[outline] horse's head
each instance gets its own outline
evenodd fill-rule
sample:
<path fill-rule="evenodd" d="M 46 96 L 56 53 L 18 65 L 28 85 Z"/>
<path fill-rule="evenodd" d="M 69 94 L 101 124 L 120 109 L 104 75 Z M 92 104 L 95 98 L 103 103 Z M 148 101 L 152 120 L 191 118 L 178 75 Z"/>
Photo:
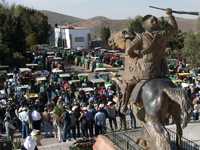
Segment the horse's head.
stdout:
<path fill-rule="evenodd" d="M 193 107 L 192 102 L 187 93 L 185 90 L 182 90 L 182 97 L 181 95 L 182 102 L 182 106 L 183 118 L 182 127 L 185 128 L 190 120 L 193 110 Z"/>

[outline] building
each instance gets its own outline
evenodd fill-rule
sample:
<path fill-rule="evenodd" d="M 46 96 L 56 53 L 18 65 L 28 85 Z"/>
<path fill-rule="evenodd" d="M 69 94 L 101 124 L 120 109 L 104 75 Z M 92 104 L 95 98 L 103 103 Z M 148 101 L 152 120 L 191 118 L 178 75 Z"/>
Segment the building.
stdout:
<path fill-rule="evenodd" d="M 91 37 L 90 30 L 85 28 L 76 27 L 62 26 L 55 26 L 55 30 L 54 28 L 55 34 L 55 46 L 58 47 L 62 47 L 68 49 L 85 49 L 89 48 L 91 41 Z"/>

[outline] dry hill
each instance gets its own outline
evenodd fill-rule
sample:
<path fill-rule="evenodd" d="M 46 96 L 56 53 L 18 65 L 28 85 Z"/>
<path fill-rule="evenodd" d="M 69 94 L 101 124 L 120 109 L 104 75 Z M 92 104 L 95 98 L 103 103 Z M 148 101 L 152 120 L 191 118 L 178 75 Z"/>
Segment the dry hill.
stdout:
<path fill-rule="evenodd" d="M 67 15 L 62 14 L 55 12 L 43 10 L 44 11 L 40 11 L 43 13 L 48 17 L 48 21 L 51 26 L 54 26 L 56 24 L 62 25 L 67 23 L 71 24 L 73 23 L 82 21 L 83 19 Z"/>
<path fill-rule="evenodd" d="M 107 18 L 102 16 L 98 16 L 93 18 L 87 19 L 83 19 L 75 17 L 62 14 L 54 12 L 48 11 L 41 11 L 49 18 L 49 22 L 53 27 L 56 23 L 59 24 L 72 24 L 76 26 L 91 28 L 94 32 L 98 32 L 101 26 L 104 25 L 108 26 L 112 29 L 111 30 L 115 32 L 123 29 L 126 28 L 129 20 L 128 19 L 120 20 L 115 20 Z M 177 20 L 179 27 L 181 30 L 186 32 L 193 31 L 195 32 L 198 31 L 196 25 L 197 27 L 197 20 L 193 19 L 191 19 L 177 18 Z"/>

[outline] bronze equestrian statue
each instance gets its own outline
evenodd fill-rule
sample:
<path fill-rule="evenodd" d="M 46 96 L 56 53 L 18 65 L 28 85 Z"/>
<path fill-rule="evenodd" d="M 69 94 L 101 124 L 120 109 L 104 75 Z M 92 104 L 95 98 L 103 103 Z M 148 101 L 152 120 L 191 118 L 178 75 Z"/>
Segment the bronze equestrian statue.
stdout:
<path fill-rule="evenodd" d="M 171 9 L 167 9 L 166 13 L 168 17 L 168 27 L 166 27 L 166 30 L 161 30 L 159 21 L 155 16 L 148 15 L 143 18 L 143 26 L 146 31 L 141 34 L 137 34 L 135 38 L 131 40 L 127 37 L 127 46 L 125 60 L 125 67 L 123 79 L 123 83 L 125 88 L 121 88 L 123 96 L 119 101 L 119 108 L 122 113 L 126 112 L 128 103 L 137 109 L 136 115 L 143 125 L 147 132 L 150 137 L 149 139 L 154 139 L 149 143 L 153 143 L 152 149 L 159 150 L 170 150 L 171 148 L 168 133 L 164 126 L 166 122 L 171 116 L 177 127 L 177 141 L 176 139 L 177 148 L 180 148 L 182 134 L 182 130 L 181 123 L 182 121 L 184 127 L 186 126 L 192 112 L 192 104 L 186 93 L 181 89 L 178 88 L 166 77 L 168 69 L 167 67 L 165 50 L 168 42 L 176 33 L 178 29 L 176 21 Z M 181 118 L 181 114 L 183 114 L 183 118 Z"/>
<path fill-rule="evenodd" d="M 192 104 L 190 99 L 185 91 L 176 87 L 170 79 L 164 78 L 159 78 L 157 79 L 153 79 L 148 81 L 142 86 L 138 96 L 138 98 L 142 101 L 143 105 L 139 108 L 134 105 L 132 97 L 130 99 L 130 104 L 134 109 L 132 110 L 136 112 L 137 118 L 141 121 L 148 134 L 150 140 L 149 143 L 153 143 L 149 146 L 154 150 L 171 150 L 171 147 L 169 135 L 165 127 L 166 121 L 168 121 L 171 116 L 173 121 L 176 126 L 176 143 L 177 149 L 181 149 L 182 127 L 185 127 L 190 119 L 192 111 Z M 137 109 L 137 111 L 134 110 Z M 182 126 L 181 125 L 182 122 Z"/>
<path fill-rule="evenodd" d="M 171 12 L 171 9 L 167 9 L 167 13 L 169 26 L 166 30 L 160 30 L 160 25 L 159 20 L 155 17 L 151 15 L 147 15 L 143 17 L 143 25 L 145 32 L 141 34 L 137 34 L 134 40 L 127 39 L 126 53 L 125 60 L 125 68 L 123 76 L 123 83 L 125 88 L 123 94 L 122 107 L 122 111 L 126 111 L 130 96 L 131 92 L 135 88 L 136 84 L 143 80 L 145 81 L 157 78 L 165 78 L 168 70 L 166 60 L 165 61 L 166 56 L 165 51 L 168 41 L 173 38 L 176 33 L 178 29 L 176 21 L 174 17 Z M 136 98 L 134 103 L 140 105 Z"/>

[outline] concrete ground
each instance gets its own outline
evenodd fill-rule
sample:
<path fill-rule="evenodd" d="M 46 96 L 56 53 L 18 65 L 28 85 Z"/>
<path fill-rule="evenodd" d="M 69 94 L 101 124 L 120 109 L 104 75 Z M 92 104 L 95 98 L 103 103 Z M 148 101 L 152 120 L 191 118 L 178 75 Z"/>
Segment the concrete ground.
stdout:
<path fill-rule="evenodd" d="M 69 147 L 72 146 L 73 142 L 75 142 L 75 140 L 73 140 L 65 142 L 58 142 L 58 139 L 53 137 L 49 138 L 44 138 L 44 136 L 41 140 L 41 146 L 38 146 L 38 149 L 41 150 L 69 150 Z M 22 145 L 23 145 L 24 141 L 21 137 L 21 135 L 19 132 L 15 134 L 15 139 L 14 141 L 18 140 L 16 141 L 20 140 Z"/>
<path fill-rule="evenodd" d="M 39 146 L 38 149 L 41 150 L 69 150 L 69 148 L 72 144 L 74 141 L 71 141 L 59 143 L 57 140 L 58 139 L 52 138 L 44 138 L 46 139 L 42 139 L 41 144 L 42 142 L 42 146 Z"/>

